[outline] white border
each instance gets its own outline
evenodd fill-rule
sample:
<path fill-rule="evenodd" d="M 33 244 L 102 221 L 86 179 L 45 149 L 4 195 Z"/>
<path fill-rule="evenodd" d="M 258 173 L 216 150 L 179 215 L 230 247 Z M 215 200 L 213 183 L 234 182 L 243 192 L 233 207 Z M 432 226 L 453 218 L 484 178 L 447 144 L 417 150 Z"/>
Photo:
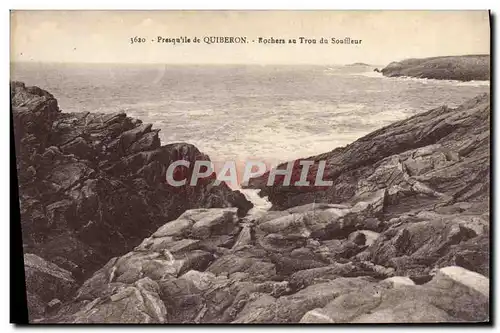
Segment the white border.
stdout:
<path fill-rule="evenodd" d="M 72 1 L 56 0 L 44 1 L 24 0 L 14 1 L 13 0 L 2 2 L 11 5 L 7 8 L 18 9 L 133 9 L 312 9 L 327 9 L 338 10 L 361 9 L 403 9 L 407 10 L 416 9 L 430 9 L 434 10 L 451 9 L 487 9 L 494 8 L 495 1 L 482 0 L 468 1 L 456 1 L 450 2 L 431 0 L 409 1 L 387 1 L 351 0 L 334 3 L 318 0 L 299 1 L 295 0 L 284 0 L 280 1 L 272 0 L 234 1 L 219 1 L 215 0 L 211 1 L 195 0 L 173 1 L 156 1 L 152 0 L 130 1 L 93 0 L 83 1 Z"/>

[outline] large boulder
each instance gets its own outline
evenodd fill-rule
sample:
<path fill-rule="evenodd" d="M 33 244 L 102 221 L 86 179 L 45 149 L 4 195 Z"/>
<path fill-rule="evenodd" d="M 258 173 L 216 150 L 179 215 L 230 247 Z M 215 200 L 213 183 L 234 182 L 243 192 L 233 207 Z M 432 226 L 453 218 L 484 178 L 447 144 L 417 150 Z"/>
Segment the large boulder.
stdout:
<path fill-rule="evenodd" d="M 394 268 L 397 274 L 417 276 L 428 275 L 434 267 L 453 264 L 458 256 L 458 262 L 470 269 L 484 271 L 484 266 L 489 257 L 484 248 L 476 253 L 477 261 L 469 262 L 474 256 L 473 252 L 459 251 L 472 242 L 468 241 L 478 237 L 476 231 L 482 233 L 483 227 L 488 222 L 474 215 L 468 217 L 464 215 L 459 216 L 422 212 L 406 219 L 404 224 L 397 223 L 393 225 L 379 236 L 376 241 L 359 256 L 374 263 Z M 482 243 L 478 241 L 473 248 L 480 248 Z M 488 236 L 486 232 L 483 240 Z M 467 256 L 471 257 L 467 262 Z"/>
<path fill-rule="evenodd" d="M 148 278 L 143 278 L 130 285 L 126 285 L 118 283 L 114 284 L 107 295 L 97 298 L 91 302 L 83 302 L 79 304 L 79 308 L 77 312 L 60 317 L 58 322 L 63 323 L 91 324 L 100 323 L 120 324 L 122 323 L 137 324 L 166 323 L 167 312 L 165 307 L 159 296 L 159 288 L 157 284 Z M 68 310 L 65 307 L 64 311 Z"/>
<path fill-rule="evenodd" d="M 44 315 L 50 310 L 50 303 L 55 300 L 62 301 L 68 300 L 73 293 L 78 287 L 77 283 L 71 273 L 66 270 L 61 268 L 55 264 L 47 261 L 39 256 L 27 252 L 24 256 L 25 273 L 28 308 L 30 320 L 33 320 Z"/>
<path fill-rule="evenodd" d="M 308 287 L 290 296 L 283 296 L 276 299 L 269 295 L 262 295 L 246 305 L 241 311 L 233 323 L 297 323 L 307 311 L 314 308 L 324 306 L 341 294 L 346 292 L 371 285 L 372 281 L 365 278 L 339 278 L 332 281 L 316 284 Z"/>
<path fill-rule="evenodd" d="M 391 284 L 387 284 L 386 281 L 381 282 L 377 289 L 372 290 L 364 289 L 346 293 L 336 298 L 324 307 L 311 310 L 304 315 L 300 321 L 302 323 L 431 323 L 454 322 L 483 322 L 489 320 L 489 279 L 477 273 L 455 266 L 451 266 L 440 269 L 435 277 L 429 282 L 423 285 L 415 285 L 402 278 L 398 280 L 393 279 Z"/>

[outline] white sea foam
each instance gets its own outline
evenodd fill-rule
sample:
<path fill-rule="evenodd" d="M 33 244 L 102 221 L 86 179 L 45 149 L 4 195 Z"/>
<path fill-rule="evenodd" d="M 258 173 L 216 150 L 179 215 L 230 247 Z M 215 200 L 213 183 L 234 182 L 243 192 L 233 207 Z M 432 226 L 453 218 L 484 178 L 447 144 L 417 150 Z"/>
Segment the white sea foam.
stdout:
<path fill-rule="evenodd" d="M 352 73 L 349 75 L 362 76 L 367 77 L 382 78 L 384 77 L 382 73 L 373 71 L 370 71 L 366 72 L 356 73 Z"/>
<path fill-rule="evenodd" d="M 423 78 L 419 78 L 403 76 L 399 77 L 385 77 L 382 73 L 373 71 L 366 72 L 356 73 L 351 73 L 348 75 L 369 77 L 376 78 L 381 78 L 390 80 L 401 81 L 411 81 L 423 84 L 433 84 L 440 85 L 447 84 L 445 85 L 468 86 L 473 86 L 477 87 L 484 86 L 490 86 L 490 80 L 474 80 L 470 81 L 448 80 L 443 80 Z"/>
<path fill-rule="evenodd" d="M 260 189 L 238 189 L 254 206 L 247 214 L 247 218 L 257 218 L 263 215 L 272 207 L 272 203 L 268 199 L 266 195 L 266 197 L 262 197 L 259 195 Z"/>
<path fill-rule="evenodd" d="M 474 87 L 483 86 L 490 86 L 490 81 L 488 80 L 471 80 L 473 81 L 461 82 L 455 83 L 459 86 L 476 86 Z"/>
<path fill-rule="evenodd" d="M 491 81 L 487 80 L 470 81 L 448 80 L 443 80 L 423 78 L 403 77 L 396 77 L 390 79 L 400 80 L 404 80 L 408 81 L 409 80 L 424 84 L 444 85 L 461 86 L 473 86 L 477 87 L 482 86 L 489 86 Z"/>
<path fill-rule="evenodd" d="M 456 106 L 477 95 L 489 91 L 489 81 L 458 82 L 407 78 L 388 78 L 367 69 L 331 66 L 172 66 L 109 66 L 104 70 L 88 65 L 81 67 L 50 65 L 38 66 L 33 64 L 27 67 L 17 66 L 12 73 L 12 79 L 23 81 L 28 85 L 37 85 L 49 91 L 57 97 L 61 109 L 67 112 L 99 112 L 112 113 L 124 111 L 131 117 L 136 117 L 158 129 L 162 144 L 177 142 L 187 142 L 193 144 L 214 161 L 234 160 L 243 162 L 250 159 L 273 163 L 312 156 L 346 145 L 368 133 L 393 122 L 442 105 Z"/>

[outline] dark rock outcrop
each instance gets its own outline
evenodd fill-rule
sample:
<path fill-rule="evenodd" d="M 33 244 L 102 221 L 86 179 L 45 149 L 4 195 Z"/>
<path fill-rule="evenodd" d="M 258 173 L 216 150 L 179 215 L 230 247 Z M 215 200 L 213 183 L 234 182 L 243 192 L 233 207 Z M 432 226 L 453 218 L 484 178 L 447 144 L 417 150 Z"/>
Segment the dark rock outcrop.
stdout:
<path fill-rule="evenodd" d="M 26 87 L 22 82 L 11 82 L 11 106 L 13 115 L 22 230 L 25 253 L 34 254 L 71 273 L 75 281 L 83 281 L 112 257 L 128 251 L 166 222 L 176 218 L 188 209 L 203 207 L 237 207 L 239 215 L 244 215 L 252 206 L 240 192 L 231 191 L 224 182 L 216 187 L 213 176 L 200 180 L 196 186 L 172 187 L 166 181 L 166 169 L 175 160 L 186 160 L 190 162 L 189 168 L 180 167 L 174 177 L 178 179 L 190 178 L 196 160 L 209 161 L 208 157 L 192 145 L 185 143 L 168 144 L 161 146 L 158 133 L 151 125 L 129 117 L 124 114 L 64 113 L 59 110 L 57 100 L 49 93 L 37 87 Z"/>
<path fill-rule="evenodd" d="M 431 281 L 423 285 L 415 285 L 403 278 L 392 278 L 391 284 L 384 284 L 384 280 L 376 288 L 364 287 L 363 289 L 345 293 L 341 296 L 336 298 L 324 307 L 311 310 L 302 317 L 300 323 L 408 323 L 475 322 L 487 321 L 489 316 L 489 280 L 481 275 L 456 266 L 441 268 Z"/>
<path fill-rule="evenodd" d="M 394 269 L 395 274 L 409 276 L 417 280 L 424 279 L 434 268 L 455 265 L 489 276 L 489 237 L 490 141 L 490 112 L 489 95 L 481 95 L 454 109 L 441 107 L 393 124 L 372 133 L 347 146 L 312 158 L 317 161 L 326 160 L 325 178 L 334 182 L 332 187 L 304 187 L 282 186 L 279 178 L 273 187 L 266 187 L 268 174 L 250 181 L 250 186 L 261 188 L 264 195 L 268 195 L 276 210 L 311 202 L 319 208 L 341 203 L 355 205 L 350 209 L 356 213 L 347 214 L 338 209 L 333 217 L 326 214 L 333 209 L 320 210 L 316 207 L 315 220 L 316 227 L 310 235 L 320 240 L 348 238 L 348 233 L 362 229 L 380 234 L 368 247 L 363 249 L 355 242 L 344 241 L 328 242 L 329 249 L 335 253 L 337 260 L 355 252 L 356 258 Z M 356 205 L 373 207 L 365 211 L 354 209 Z M 262 223 L 261 228 L 279 220 Z M 313 167 L 310 175 L 313 179 L 316 172 Z"/>
<path fill-rule="evenodd" d="M 33 254 L 24 254 L 26 286 L 28 306 L 31 317 L 41 317 L 49 314 L 51 310 L 54 310 L 54 306 L 59 304 L 63 301 L 69 300 L 78 287 L 77 283 L 70 272 Z"/>
<path fill-rule="evenodd" d="M 448 80 L 470 81 L 473 80 L 490 80 L 490 55 L 467 55 L 465 56 L 453 56 L 437 57 L 417 59 L 408 59 L 398 62 L 392 62 L 381 70 L 384 76 L 393 77 L 399 77 L 403 76 L 408 77 Z"/>
<path fill-rule="evenodd" d="M 310 186 L 283 186 L 283 176 L 276 176 L 273 186 L 267 186 L 269 172 L 258 178 L 251 179 L 248 187 L 261 189 L 260 195 L 267 196 L 273 204 L 273 209 L 280 210 L 308 203 L 339 203 L 351 201 L 364 196 L 369 196 L 380 190 L 385 188 L 384 214 L 386 218 L 396 217 L 415 209 L 423 210 L 427 208 L 433 210 L 436 205 L 441 206 L 440 211 L 487 211 L 489 196 L 490 106 L 488 93 L 473 99 L 454 109 L 443 106 L 395 123 L 375 131 L 344 147 L 338 148 L 330 152 L 308 158 L 316 163 L 309 168 L 308 178 L 312 180 Z M 320 160 L 326 162 L 323 179 L 333 181 L 333 186 L 313 186 Z M 298 179 L 302 170 L 298 159 L 294 165 L 291 185 Z M 285 165 L 281 165 L 277 168 L 284 169 Z"/>
<path fill-rule="evenodd" d="M 410 274 L 397 276 L 399 269 L 375 264 L 358 257 L 362 250 L 377 252 L 383 233 L 369 246 L 360 234 L 376 235 L 360 231 L 342 240 L 352 246 L 331 244 L 335 239 L 321 240 L 312 238 L 309 232 L 315 228 L 309 211 L 300 216 L 294 214 L 253 225 L 238 219 L 234 208 L 188 210 L 177 219 L 167 223 L 128 254 L 112 259 L 81 286 L 73 299 L 66 302 L 40 322 L 47 323 L 263 323 L 426 322 L 486 321 L 489 317 L 489 279 L 481 274 L 456 266 L 427 265 L 433 268 L 424 282 Z M 321 217 L 319 223 L 343 224 L 337 207 L 323 208 L 332 218 L 331 222 Z M 228 233 L 233 241 L 217 246 L 213 241 L 225 227 L 234 230 Z M 256 229 L 245 243 L 237 247 L 231 245 L 245 233 L 245 228 Z M 208 225 L 225 225 L 222 229 L 216 228 L 201 234 L 197 232 L 197 224 Z M 271 247 L 260 244 L 273 231 L 279 240 Z M 351 214 L 370 214 L 367 207 L 360 213 L 355 207 L 344 208 L 344 216 Z M 424 252 L 433 250 L 429 238 L 422 247 Z M 351 251 L 337 251 L 341 248 L 355 249 Z M 273 221 L 273 227 L 262 225 Z M 450 244 L 444 244 L 439 248 L 446 248 Z M 437 231 L 429 228 L 428 233 Z M 438 250 L 432 255 L 440 255 Z"/>

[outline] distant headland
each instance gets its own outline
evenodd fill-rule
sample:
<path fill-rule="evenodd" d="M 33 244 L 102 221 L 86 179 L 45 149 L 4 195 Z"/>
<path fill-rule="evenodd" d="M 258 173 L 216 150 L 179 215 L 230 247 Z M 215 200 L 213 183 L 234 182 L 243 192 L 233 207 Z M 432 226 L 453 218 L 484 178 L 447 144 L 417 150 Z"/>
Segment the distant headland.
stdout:
<path fill-rule="evenodd" d="M 470 81 L 475 80 L 490 80 L 490 55 L 465 55 L 463 56 L 450 56 L 436 57 L 417 59 L 408 59 L 397 62 L 392 62 L 380 71 L 384 76 L 391 77 L 398 77 L 402 76 L 433 79 L 448 80 Z"/>

